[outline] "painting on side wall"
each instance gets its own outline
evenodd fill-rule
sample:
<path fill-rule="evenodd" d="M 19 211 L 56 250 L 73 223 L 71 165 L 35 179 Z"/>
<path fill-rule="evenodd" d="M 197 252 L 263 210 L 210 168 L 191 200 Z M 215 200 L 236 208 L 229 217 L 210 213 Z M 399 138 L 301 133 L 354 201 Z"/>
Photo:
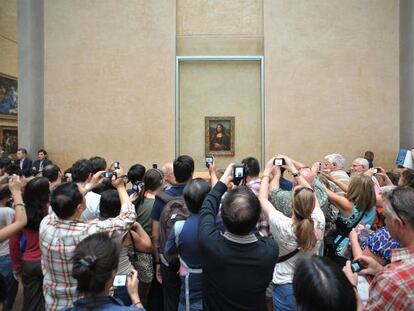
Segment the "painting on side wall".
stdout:
<path fill-rule="evenodd" d="M 17 128 L 4 128 L 1 130 L 2 136 L 2 145 L 5 153 L 8 154 L 13 154 L 17 152 L 18 144 L 18 135 Z"/>
<path fill-rule="evenodd" d="M 205 153 L 208 154 L 226 156 L 234 156 L 235 130 L 235 117 L 227 117 L 209 116 L 205 118 Z"/>
<path fill-rule="evenodd" d="M 0 117 L 16 118 L 18 109 L 17 80 L 16 78 L 4 74 L 0 74 Z"/>

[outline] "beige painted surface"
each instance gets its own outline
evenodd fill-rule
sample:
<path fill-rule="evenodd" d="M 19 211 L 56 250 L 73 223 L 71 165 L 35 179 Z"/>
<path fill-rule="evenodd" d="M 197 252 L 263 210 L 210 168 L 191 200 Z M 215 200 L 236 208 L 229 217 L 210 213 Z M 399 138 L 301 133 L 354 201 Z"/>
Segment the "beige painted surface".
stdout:
<path fill-rule="evenodd" d="M 0 73 L 6 74 L 12 76 L 17 77 L 18 71 L 17 60 L 18 56 L 17 51 L 17 17 L 16 0 L 0 0 Z"/>
<path fill-rule="evenodd" d="M 119 160 L 125 168 L 138 161 L 149 167 L 151 163 L 162 163 L 174 158 L 174 134 L 175 36 L 176 23 L 175 1 L 121 1 L 45 0 L 45 9 L 45 146 L 51 157 L 64 167 L 69 166 L 75 159 L 97 155 L 105 156 L 108 160 Z"/>
<path fill-rule="evenodd" d="M 275 153 L 282 152 L 309 163 L 321 159 L 326 153 L 343 152 L 349 166 L 352 159 L 363 154 L 365 150 L 370 149 L 376 153 L 375 163 L 391 168 L 399 145 L 399 2 L 395 0 L 383 0 L 369 1 L 351 0 L 347 1 L 337 0 L 297 1 L 264 0 L 265 71 L 267 116 L 266 134 L 267 140 L 267 157 Z"/>
<path fill-rule="evenodd" d="M 180 66 L 180 153 L 194 156 L 196 171 L 207 171 L 204 160 L 205 152 L 205 116 L 235 116 L 235 156 L 216 156 L 217 168 L 224 168 L 231 162 L 239 163 L 245 156 L 253 156 L 260 160 L 261 156 L 260 85 L 260 62 L 222 62 L 211 61 L 207 62 L 184 62 Z"/>
<path fill-rule="evenodd" d="M 234 36 L 230 37 L 210 36 L 207 37 L 203 36 L 179 36 L 177 39 L 177 55 L 183 56 L 186 55 L 263 55 L 263 36 L 239 37 Z"/>
<path fill-rule="evenodd" d="M 18 77 L 18 66 L 17 61 L 18 57 L 17 42 L 17 17 L 16 0 L 0 0 L 0 73 L 3 74 L 14 77 Z M 0 117 L 0 126 L 9 127 L 17 127 L 17 120 L 4 119 Z"/>
<path fill-rule="evenodd" d="M 263 0 L 211 0 L 207 1 L 203 0 L 177 0 L 177 35 L 195 36 L 202 35 L 204 36 L 215 35 L 263 35 Z"/>

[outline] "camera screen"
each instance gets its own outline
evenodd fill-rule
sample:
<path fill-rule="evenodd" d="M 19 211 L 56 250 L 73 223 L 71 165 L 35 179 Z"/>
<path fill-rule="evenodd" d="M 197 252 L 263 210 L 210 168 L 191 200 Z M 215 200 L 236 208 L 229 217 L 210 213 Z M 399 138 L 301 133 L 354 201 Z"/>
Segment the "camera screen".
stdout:
<path fill-rule="evenodd" d="M 213 158 L 211 157 L 206 157 L 205 159 L 206 163 L 212 164 L 211 163 L 213 162 Z"/>
<path fill-rule="evenodd" d="M 236 167 L 235 170 L 235 178 L 242 178 L 243 176 L 243 167 Z"/>
<path fill-rule="evenodd" d="M 104 175 L 105 178 L 112 178 L 113 174 L 112 172 L 105 172 Z"/>
<path fill-rule="evenodd" d="M 282 166 L 284 164 L 284 160 L 282 159 L 275 159 L 274 162 L 274 166 Z"/>
<path fill-rule="evenodd" d="M 355 261 L 353 261 L 351 265 L 351 268 L 354 273 L 355 273 L 359 272 L 362 268 L 359 262 Z"/>

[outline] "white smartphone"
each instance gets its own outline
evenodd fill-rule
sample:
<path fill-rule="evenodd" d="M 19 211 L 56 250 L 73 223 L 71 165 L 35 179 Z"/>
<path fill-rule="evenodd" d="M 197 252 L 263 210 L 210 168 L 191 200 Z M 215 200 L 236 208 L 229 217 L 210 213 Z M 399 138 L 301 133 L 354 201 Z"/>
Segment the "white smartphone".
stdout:
<path fill-rule="evenodd" d="M 124 275 L 116 275 L 113 282 L 113 286 L 118 287 L 127 285 L 126 284 L 126 277 L 128 276 Z"/>

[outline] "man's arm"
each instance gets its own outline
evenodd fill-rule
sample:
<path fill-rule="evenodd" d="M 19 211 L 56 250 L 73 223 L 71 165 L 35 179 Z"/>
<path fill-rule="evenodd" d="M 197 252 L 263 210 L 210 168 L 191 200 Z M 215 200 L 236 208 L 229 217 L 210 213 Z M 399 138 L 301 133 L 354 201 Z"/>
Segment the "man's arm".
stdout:
<path fill-rule="evenodd" d="M 209 239 L 215 235 L 221 233 L 216 227 L 216 217 L 220 204 L 222 195 L 228 190 L 226 185 L 232 177 L 233 163 L 227 167 L 227 168 L 220 180 L 207 195 L 204 201 L 200 210 L 199 231 L 199 237 L 200 245 L 206 246 L 210 244 Z"/>
<path fill-rule="evenodd" d="M 124 232 L 130 228 L 136 219 L 136 214 L 134 205 L 129 201 L 129 197 L 126 190 L 122 173 L 122 169 L 118 169 L 120 170 L 116 170 L 117 174 L 117 178 L 112 180 L 112 184 L 117 190 L 120 200 L 121 204 L 121 208 L 120 213 L 117 217 L 109 219 L 102 221 L 91 222 L 92 226 L 87 230 L 93 233 L 100 232 L 106 232 L 110 235 L 116 232 Z"/>

